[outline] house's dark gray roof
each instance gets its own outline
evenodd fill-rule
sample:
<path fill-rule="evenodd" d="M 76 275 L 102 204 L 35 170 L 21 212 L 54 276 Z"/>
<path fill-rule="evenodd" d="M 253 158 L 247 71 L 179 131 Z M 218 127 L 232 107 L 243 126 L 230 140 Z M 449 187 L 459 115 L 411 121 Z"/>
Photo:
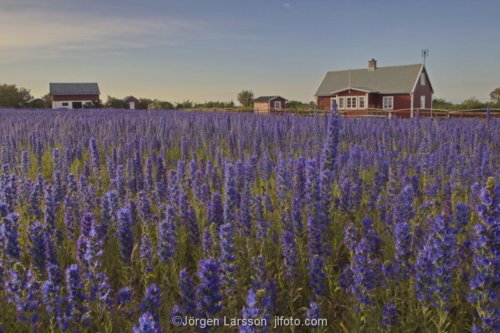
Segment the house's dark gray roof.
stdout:
<path fill-rule="evenodd" d="M 131 96 L 126 96 L 126 97 L 122 99 L 125 103 L 129 98 L 133 98 L 138 99 L 136 98 L 135 97 L 130 95 Z"/>
<path fill-rule="evenodd" d="M 274 99 L 279 97 L 280 98 L 284 99 L 285 101 L 289 101 L 288 100 L 280 96 L 276 95 L 274 96 L 261 96 L 253 100 L 253 102 L 268 102 Z"/>
<path fill-rule="evenodd" d="M 376 68 L 375 70 L 363 69 L 336 71 L 331 71 L 327 73 L 323 81 L 316 92 L 315 96 L 328 96 L 335 92 L 341 91 L 350 88 L 358 89 L 371 92 L 386 94 L 411 93 L 422 69 L 423 64 L 415 64 L 413 65 L 382 67 Z M 350 87 L 349 84 L 349 71 L 350 73 Z"/>
<path fill-rule="evenodd" d="M 50 94 L 54 96 L 69 95 L 100 95 L 99 87 L 97 83 L 50 83 Z"/>

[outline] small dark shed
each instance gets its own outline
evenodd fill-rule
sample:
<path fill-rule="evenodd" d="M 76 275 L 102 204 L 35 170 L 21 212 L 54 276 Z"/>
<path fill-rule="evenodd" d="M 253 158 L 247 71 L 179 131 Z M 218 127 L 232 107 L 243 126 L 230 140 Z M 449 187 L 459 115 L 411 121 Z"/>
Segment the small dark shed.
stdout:
<path fill-rule="evenodd" d="M 126 104 L 126 108 L 133 110 L 134 109 L 138 109 L 139 107 L 139 100 L 136 98 L 132 96 L 128 96 L 123 99 L 123 100 Z"/>

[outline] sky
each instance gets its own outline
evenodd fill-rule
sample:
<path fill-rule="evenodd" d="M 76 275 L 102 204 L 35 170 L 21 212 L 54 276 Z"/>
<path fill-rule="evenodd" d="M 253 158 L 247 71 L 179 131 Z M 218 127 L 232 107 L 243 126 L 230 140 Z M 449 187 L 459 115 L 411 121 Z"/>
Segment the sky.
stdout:
<path fill-rule="evenodd" d="M 36 98 L 49 92 L 49 82 L 98 82 L 102 100 L 106 101 L 108 95 L 119 98 L 130 96 L 180 102 L 188 99 L 195 102 L 236 100 L 237 92 L 250 89 L 256 97 L 263 95 L 280 95 L 290 100 L 310 102 L 327 71 L 367 68 L 369 59 L 375 58 L 379 67 L 422 63 L 421 49 L 429 49 L 426 67 L 436 97 L 457 103 L 472 97 L 487 102 L 491 91 L 500 86 L 500 1 L 424 0 L 386 0 L 382 1 L 364 0 L 139 0 L 0 0 L 0 82 L 28 88 Z"/>

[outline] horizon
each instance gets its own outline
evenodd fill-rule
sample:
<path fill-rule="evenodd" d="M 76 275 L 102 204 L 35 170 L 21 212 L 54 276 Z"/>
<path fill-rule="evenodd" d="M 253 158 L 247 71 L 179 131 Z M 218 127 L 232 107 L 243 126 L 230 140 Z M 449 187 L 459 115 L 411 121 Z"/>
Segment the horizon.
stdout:
<path fill-rule="evenodd" d="M 500 86 L 500 68 L 495 57 L 500 53 L 500 45 L 494 42 L 500 23 L 496 16 L 500 9 L 500 3 L 493 1 L 425 1 L 417 2 L 385 1 L 383 5 L 374 6 L 373 2 L 362 0 L 340 3 L 325 1 L 243 1 L 217 0 L 209 3 L 198 0 L 111 0 L 104 2 L 96 0 L 78 1 L 44 0 L 1 0 L 0 27 L 7 35 L 0 43 L 0 62 L 3 68 L 2 83 L 28 88 L 36 99 L 47 93 L 51 82 L 98 82 L 103 102 L 109 95 L 120 99 L 128 95 L 174 102 L 236 101 L 236 94 L 243 90 L 252 90 L 255 96 L 279 95 L 291 100 L 310 102 L 327 72 L 367 68 L 369 59 L 376 58 L 378 68 L 422 63 L 421 49 L 431 50 L 425 65 L 435 92 L 434 96 L 457 104 L 473 96 L 483 102 L 489 101 L 489 93 Z"/>

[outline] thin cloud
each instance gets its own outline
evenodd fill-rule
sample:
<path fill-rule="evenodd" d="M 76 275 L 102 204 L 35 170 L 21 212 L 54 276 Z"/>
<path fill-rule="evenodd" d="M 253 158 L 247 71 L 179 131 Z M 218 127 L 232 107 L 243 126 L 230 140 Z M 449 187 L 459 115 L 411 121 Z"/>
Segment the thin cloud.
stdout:
<path fill-rule="evenodd" d="M 170 45 L 171 46 L 185 43 L 187 38 L 206 34 L 210 29 L 212 23 L 199 20 L 194 21 L 158 18 L 103 17 L 85 13 L 76 14 L 65 12 L 41 12 L 13 10 L 9 11 L 0 9 L 0 31 L 2 31 L 2 39 L 0 43 L 0 57 L 2 62 L 18 61 L 29 58 L 53 58 L 64 55 L 72 51 L 116 50 Z"/>
<path fill-rule="evenodd" d="M 288 9 L 292 9 L 292 5 L 289 3 L 284 3 L 283 6 L 284 7 Z"/>

